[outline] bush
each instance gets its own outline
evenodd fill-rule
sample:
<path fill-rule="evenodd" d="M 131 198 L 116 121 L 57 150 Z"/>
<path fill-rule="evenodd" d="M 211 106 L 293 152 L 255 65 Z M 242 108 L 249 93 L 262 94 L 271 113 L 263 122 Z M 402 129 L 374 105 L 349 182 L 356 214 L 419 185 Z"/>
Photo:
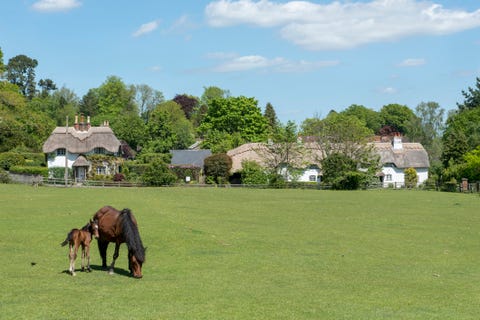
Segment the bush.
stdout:
<path fill-rule="evenodd" d="M 6 184 L 11 182 L 11 180 L 9 176 L 8 172 L 7 172 L 0 168 L 0 183 Z"/>
<path fill-rule="evenodd" d="M 332 189 L 339 190 L 356 190 L 360 188 L 361 186 L 365 184 L 365 174 L 364 174 L 360 172 L 350 171 L 352 172 L 347 172 L 342 175 L 343 176 L 338 177 L 333 181 L 332 185 Z"/>
<path fill-rule="evenodd" d="M 249 185 L 260 185 L 268 183 L 268 176 L 263 169 L 257 162 L 253 161 L 242 161 L 242 167 L 241 176 L 242 184 Z"/>
<path fill-rule="evenodd" d="M 408 168 L 404 170 L 405 180 L 405 187 L 408 188 L 412 188 L 416 187 L 418 180 L 418 178 L 416 170 L 413 168 Z"/>
<path fill-rule="evenodd" d="M 157 159 L 152 162 L 152 163 L 148 165 L 145 171 L 142 176 L 142 180 L 146 185 L 151 186 L 159 186 L 170 185 L 176 182 L 176 175 L 171 172 L 168 167 L 164 162 Z"/>
<path fill-rule="evenodd" d="M 207 181 L 213 181 L 217 183 L 223 183 L 228 180 L 230 170 L 232 166 L 232 160 L 228 155 L 224 153 L 215 154 L 204 159 L 204 164 L 205 174 L 207 177 Z"/>
<path fill-rule="evenodd" d="M 125 179 L 125 176 L 121 173 L 116 173 L 113 177 L 113 181 L 117 182 L 122 181 L 126 180 Z"/>
<path fill-rule="evenodd" d="M 65 177 L 65 168 L 63 167 L 52 167 L 48 169 L 48 178 L 59 179 L 64 179 Z M 73 178 L 73 170 L 70 168 L 68 168 L 68 178 L 71 179 Z"/>
<path fill-rule="evenodd" d="M 23 174 L 36 175 L 40 175 L 46 178 L 48 178 L 49 172 L 48 168 L 44 167 L 40 167 L 22 166 L 15 166 L 10 168 L 10 172 L 12 173 Z"/>
<path fill-rule="evenodd" d="M 8 171 L 13 166 L 21 166 L 25 164 L 25 160 L 24 156 L 18 153 L 12 152 L 6 152 L 0 154 L 0 167 Z"/>

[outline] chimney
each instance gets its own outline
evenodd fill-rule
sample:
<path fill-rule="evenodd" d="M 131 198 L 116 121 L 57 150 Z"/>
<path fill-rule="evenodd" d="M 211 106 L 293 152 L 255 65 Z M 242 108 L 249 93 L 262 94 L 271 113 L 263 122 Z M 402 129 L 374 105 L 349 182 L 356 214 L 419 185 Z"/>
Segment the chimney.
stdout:
<path fill-rule="evenodd" d="M 90 116 L 87 116 L 87 126 L 86 130 L 88 131 L 91 127 L 90 118 Z"/>
<path fill-rule="evenodd" d="M 402 138 L 400 134 L 395 134 L 393 138 L 393 150 L 401 150 L 403 147 L 402 142 Z"/>
<path fill-rule="evenodd" d="M 78 115 L 75 115 L 74 129 L 77 131 L 79 130 Z"/>

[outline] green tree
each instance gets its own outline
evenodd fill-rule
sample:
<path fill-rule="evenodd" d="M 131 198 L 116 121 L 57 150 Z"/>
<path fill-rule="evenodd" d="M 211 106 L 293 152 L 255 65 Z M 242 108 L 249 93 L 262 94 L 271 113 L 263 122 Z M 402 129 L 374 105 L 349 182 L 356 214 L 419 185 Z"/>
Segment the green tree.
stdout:
<path fill-rule="evenodd" d="M 36 90 L 35 73 L 35 69 L 38 65 L 38 61 L 29 57 L 25 55 L 18 55 L 8 60 L 7 69 L 7 80 L 13 84 L 17 85 L 23 95 L 29 99 L 31 99 L 34 97 Z"/>
<path fill-rule="evenodd" d="M 274 108 L 270 102 L 269 101 L 266 105 L 265 110 L 263 116 L 266 118 L 269 128 L 270 131 L 273 132 L 277 126 L 279 121 L 278 121 L 276 113 L 274 109 Z"/>
<path fill-rule="evenodd" d="M 152 112 L 146 127 L 147 137 L 149 141 L 145 144 L 149 152 L 166 153 L 173 149 L 184 149 L 194 142 L 193 128 L 191 124 L 186 118 L 184 113 L 178 104 L 173 101 L 167 101 L 158 105 Z"/>
<path fill-rule="evenodd" d="M 271 174 L 277 174 L 283 171 L 283 177 L 286 181 L 288 177 L 294 173 L 295 169 L 302 168 L 308 164 L 302 162 L 306 154 L 306 150 L 303 144 L 298 141 L 297 125 L 292 121 L 288 121 L 286 125 L 278 125 L 274 134 L 267 144 L 256 152 L 261 156 L 263 161 Z"/>
<path fill-rule="evenodd" d="M 111 123 L 115 117 L 121 114 L 129 113 L 138 114 L 138 109 L 135 100 L 135 86 L 127 86 L 119 77 L 111 76 L 97 89 L 98 99 L 98 106 L 99 114 L 110 119 Z"/>
<path fill-rule="evenodd" d="M 5 72 L 5 67 L 3 59 L 3 52 L 0 46 L 0 79 L 4 78 L 3 77 L 3 73 Z"/>
<path fill-rule="evenodd" d="M 89 116 L 94 117 L 99 113 L 99 98 L 98 89 L 90 89 L 82 98 L 79 104 L 79 111 L 81 114 Z"/>
<path fill-rule="evenodd" d="M 462 90 L 462 94 L 464 97 L 464 102 L 462 103 L 457 103 L 458 108 L 461 112 L 462 111 L 474 109 L 480 107 L 480 77 L 476 77 L 476 84 L 474 88 L 469 87 L 466 91 Z"/>
<path fill-rule="evenodd" d="M 38 83 L 38 85 L 41 89 L 40 95 L 44 98 L 50 95 L 51 92 L 57 90 L 56 84 L 50 79 L 40 79 Z"/>
<path fill-rule="evenodd" d="M 210 103 L 208 111 L 198 130 L 205 136 L 209 132 L 214 130 L 231 134 L 238 132 L 244 141 L 255 142 L 261 141 L 266 138 L 267 130 L 267 120 L 262 116 L 260 108 L 257 105 L 257 101 L 253 98 L 249 98 L 241 96 L 239 97 L 219 98 L 213 99 Z"/>
<path fill-rule="evenodd" d="M 391 126 L 395 128 L 399 132 L 403 134 L 408 136 L 408 130 L 407 125 L 415 115 L 413 111 L 405 105 L 394 104 L 390 104 L 382 107 L 380 114 L 382 118 L 383 125 Z"/>
<path fill-rule="evenodd" d="M 349 116 L 354 116 L 363 122 L 364 122 L 366 127 L 370 129 L 375 133 L 378 133 L 380 129 L 383 125 L 383 120 L 381 114 L 378 112 L 368 108 L 362 105 L 353 104 L 340 113 Z"/>
<path fill-rule="evenodd" d="M 162 91 L 155 90 L 149 86 L 145 84 L 135 85 L 135 100 L 139 109 L 140 115 L 145 122 L 148 122 L 149 115 L 155 108 L 159 104 L 165 101 Z"/>

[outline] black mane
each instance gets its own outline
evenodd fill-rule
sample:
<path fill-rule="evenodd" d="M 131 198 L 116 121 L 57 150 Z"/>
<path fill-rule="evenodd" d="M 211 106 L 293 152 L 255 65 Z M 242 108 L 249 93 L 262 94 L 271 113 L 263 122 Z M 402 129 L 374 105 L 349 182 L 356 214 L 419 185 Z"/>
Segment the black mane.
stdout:
<path fill-rule="evenodd" d="M 133 222 L 130 209 L 126 208 L 121 211 L 122 223 L 123 235 L 129 251 L 129 253 L 133 254 L 140 263 L 143 263 L 145 260 L 145 249 L 143 245 L 142 241 L 140 237 L 137 225 Z"/>

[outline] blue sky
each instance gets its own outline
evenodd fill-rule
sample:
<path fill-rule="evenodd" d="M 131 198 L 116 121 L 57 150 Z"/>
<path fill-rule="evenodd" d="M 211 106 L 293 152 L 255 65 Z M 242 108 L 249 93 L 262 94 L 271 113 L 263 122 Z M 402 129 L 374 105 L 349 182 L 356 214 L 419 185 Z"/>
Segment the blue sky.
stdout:
<path fill-rule="evenodd" d="M 340 111 L 355 103 L 377 110 L 389 103 L 405 104 L 413 109 L 421 102 L 436 101 L 446 110 L 457 108 L 455 103 L 464 101 L 461 91 L 474 86 L 476 77 L 480 76 L 480 0 L 319 0 L 315 1 L 233 0 L 203 1 L 109 0 L 8 0 L 1 3 L 2 17 L 0 21 L 0 46 L 4 54 L 4 63 L 16 55 L 23 54 L 38 60 L 37 79 L 50 78 L 59 86 L 72 90 L 81 98 L 89 89 L 98 87 L 111 75 L 118 76 L 127 84 L 146 84 L 162 92 L 167 100 L 183 93 L 200 96 L 206 86 L 216 86 L 230 91 L 231 95 L 255 97 L 263 111 L 267 102 L 272 103 L 281 122 L 292 120 L 299 124 L 306 118 L 326 116 L 331 109 Z"/>

